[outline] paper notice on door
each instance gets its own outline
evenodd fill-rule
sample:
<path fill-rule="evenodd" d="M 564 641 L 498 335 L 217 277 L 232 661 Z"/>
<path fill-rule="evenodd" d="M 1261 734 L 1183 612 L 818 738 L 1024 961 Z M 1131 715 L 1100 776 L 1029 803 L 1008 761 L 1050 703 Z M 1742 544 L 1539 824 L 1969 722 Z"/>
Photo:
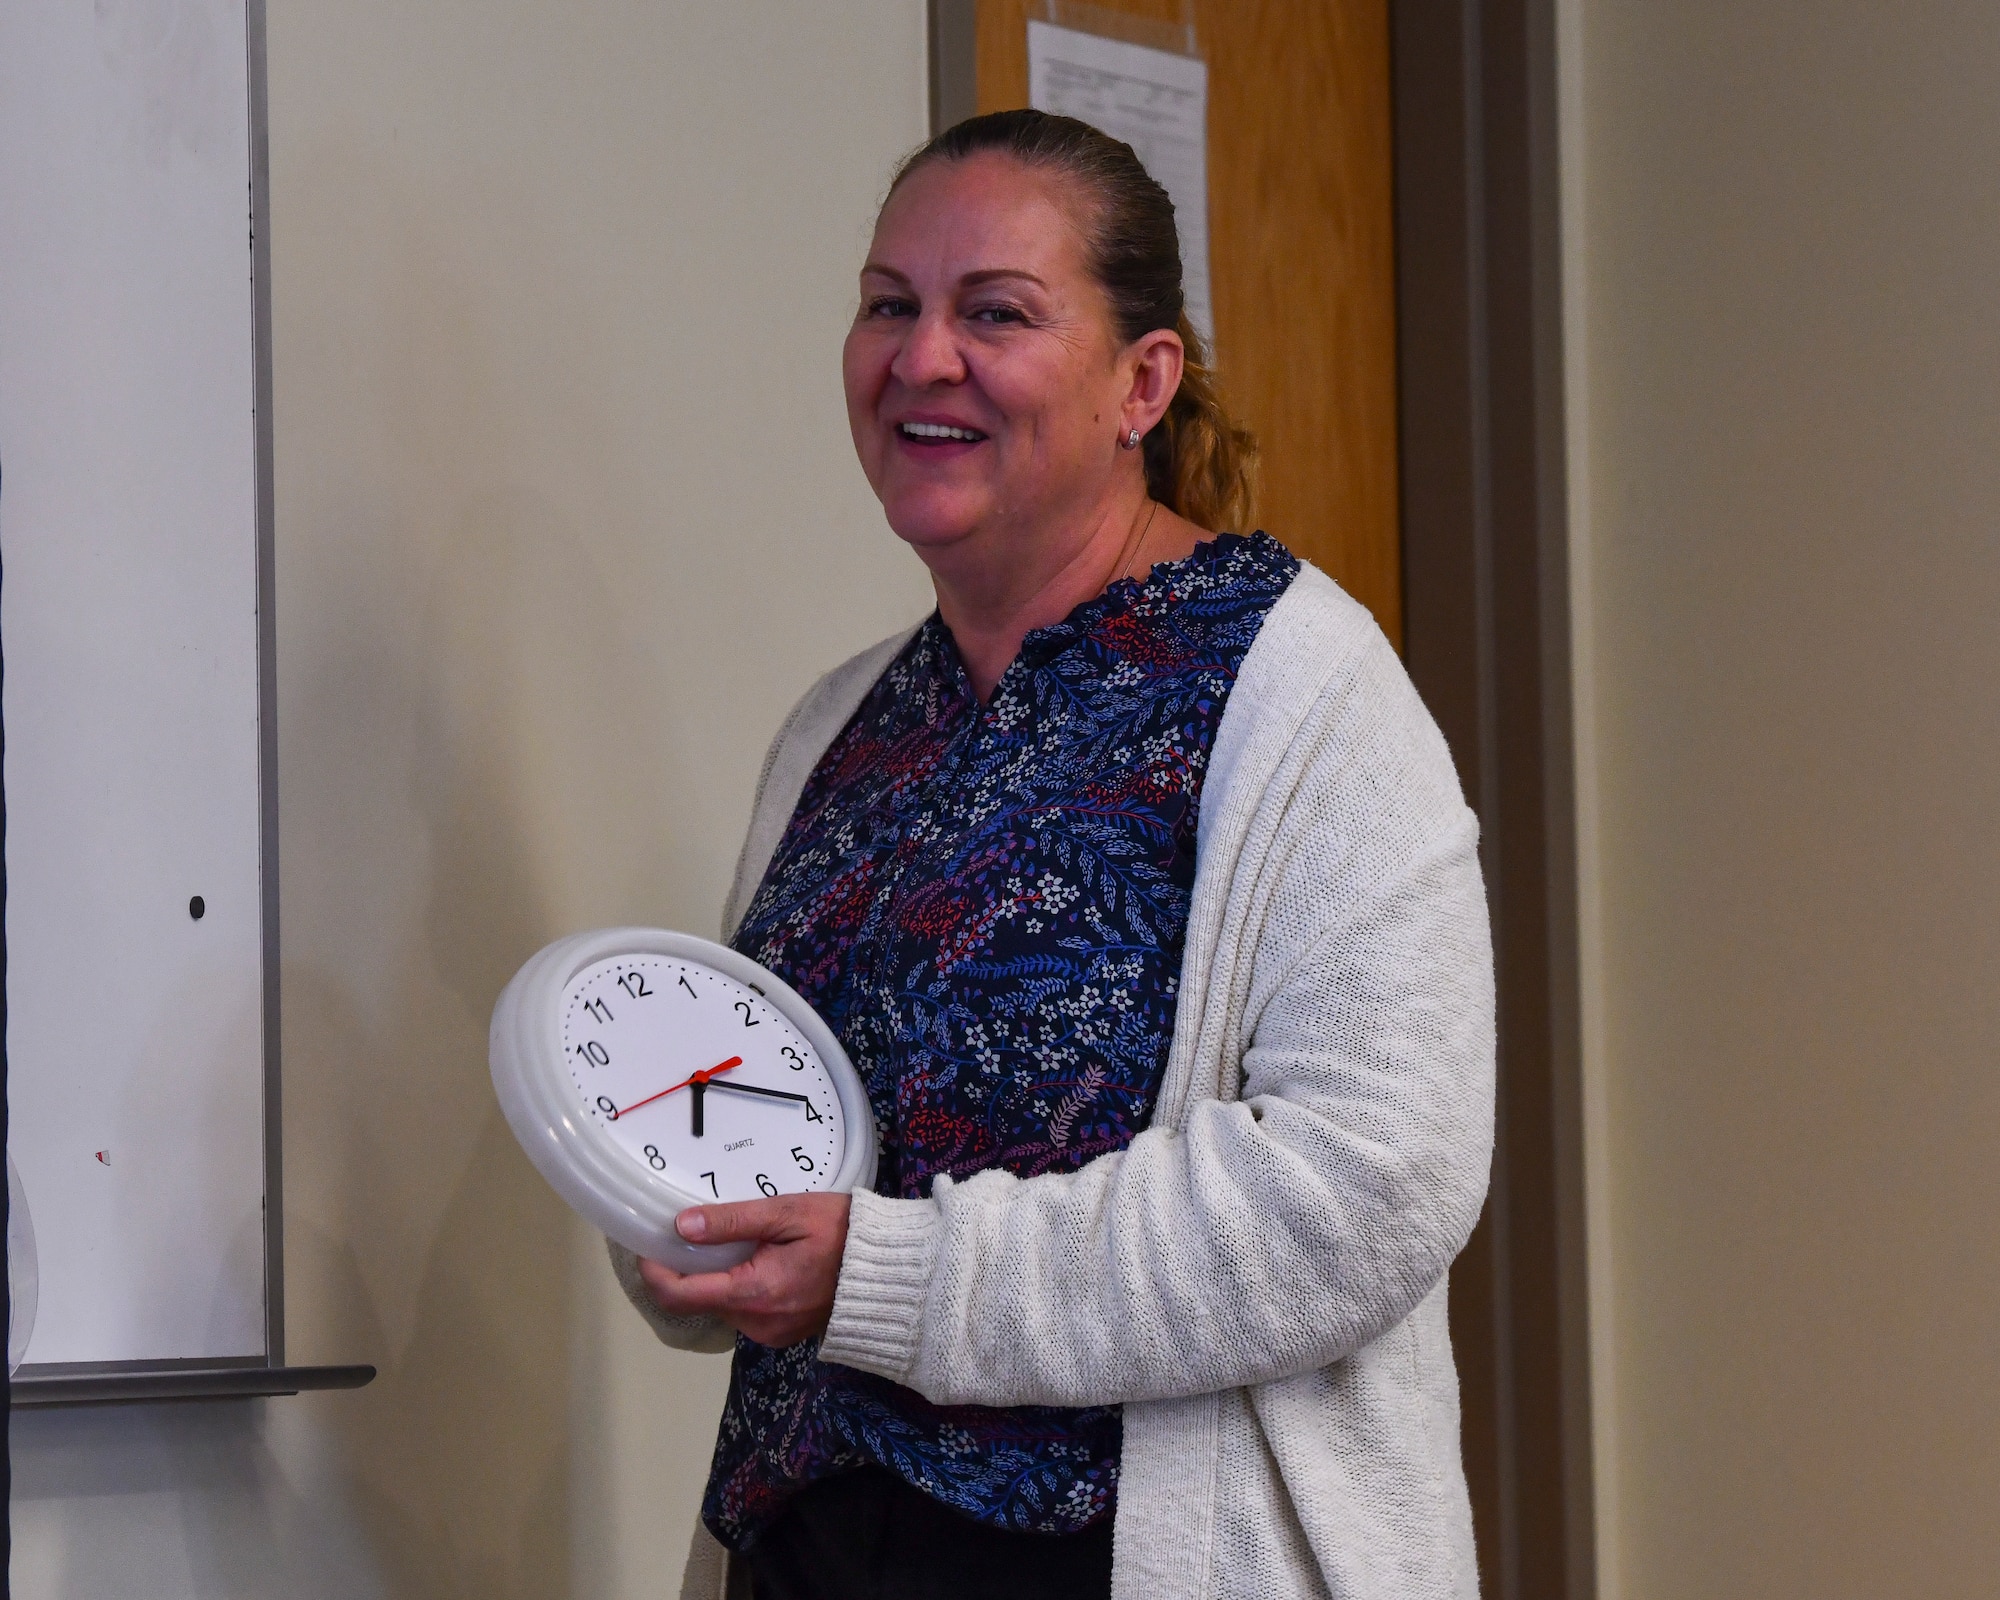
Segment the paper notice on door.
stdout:
<path fill-rule="evenodd" d="M 1078 118 L 1131 145 L 1150 174 L 1165 188 L 1174 205 L 1181 244 L 1186 304 L 1191 321 L 1212 347 L 1206 163 L 1207 64 L 1192 57 L 1030 20 L 1028 24 L 1030 103 L 1034 108 Z"/>

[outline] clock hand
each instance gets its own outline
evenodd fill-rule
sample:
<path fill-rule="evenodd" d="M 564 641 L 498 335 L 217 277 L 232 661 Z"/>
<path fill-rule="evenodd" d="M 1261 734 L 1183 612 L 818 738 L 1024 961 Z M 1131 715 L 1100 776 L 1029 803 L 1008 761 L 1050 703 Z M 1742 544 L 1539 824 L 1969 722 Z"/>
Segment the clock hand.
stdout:
<path fill-rule="evenodd" d="M 695 1085 L 706 1086 L 711 1078 L 734 1069 L 742 1064 L 742 1057 L 731 1058 L 715 1067 L 694 1073 L 687 1079 L 621 1109 L 614 1113 L 614 1120 L 620 1119 L 634 1111 L 680 1089 Z"/>
<path fill-rule="evenodd" d="M 719 1090 L 727 1090 L 739 1093 L 793 1101 L 807 1104 L 811 1103 L 809 1097 L 803 1094 L 766 1089 L 746 1084 L 717 1082 L 709 1086 Z"/>

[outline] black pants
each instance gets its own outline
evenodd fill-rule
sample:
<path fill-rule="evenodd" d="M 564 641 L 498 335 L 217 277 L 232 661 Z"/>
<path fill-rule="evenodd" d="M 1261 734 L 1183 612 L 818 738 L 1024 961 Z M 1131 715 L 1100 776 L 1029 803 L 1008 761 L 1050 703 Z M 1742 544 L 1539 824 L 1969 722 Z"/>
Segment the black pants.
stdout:
<path fill-rule="evenodd" d="M 746 1555 L 756 1600 L 1109 1600 L 1113 1537 L 1109 1518 L 1075 1535 L 1043 1535 L 1002 1530 L 952 1512 L 883 1468 L 870 1467 L 819 1481 L 800 1492 Z"/>

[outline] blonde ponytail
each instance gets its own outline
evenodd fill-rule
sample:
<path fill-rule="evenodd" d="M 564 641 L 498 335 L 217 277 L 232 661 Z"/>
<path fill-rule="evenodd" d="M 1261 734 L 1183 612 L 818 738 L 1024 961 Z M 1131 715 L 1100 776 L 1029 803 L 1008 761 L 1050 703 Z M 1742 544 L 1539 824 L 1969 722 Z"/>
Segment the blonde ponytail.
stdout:
<path fill-rule="evenodd" d="M 1230 419 L 1220 401 L 1205 345 L 1183 310 L 1176 327 L 1187 352 L 1181 384 L 1164 417 L 1144 441 L 1147 486 L 1153 499 L 1209 532 L 1253 531 L 1258 447 L 1253 434 Z"/>

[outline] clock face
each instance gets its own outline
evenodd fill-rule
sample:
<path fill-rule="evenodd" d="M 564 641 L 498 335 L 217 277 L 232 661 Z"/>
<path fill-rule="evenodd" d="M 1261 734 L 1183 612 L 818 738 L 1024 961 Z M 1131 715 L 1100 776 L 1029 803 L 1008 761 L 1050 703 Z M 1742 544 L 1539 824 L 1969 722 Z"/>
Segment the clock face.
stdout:
<path fill-rule="evenodd" d="M 841 1168 L 848 1138 L 841 1102 L 824 1061 L 803 1034 L 755 987 L 692 959 L 632 952 L 597 961 L 576 972 L 562 993 L 560 1008 L 564 1061 L 585 1114 L 639 1167 L 702 1199 L 732 1201 L 828 1188 Z"/>
<path fill-rule="evenodd" d="M 849 1191 L 873 1184 L 876 1165 L 876 1129 L 865 1086 L 823 1020 L 780 977 L 728 947 L 671 930 L 627 926 L 574 934 L 547 945 L 518 971 L 496 1002 L 489 1038 L 492 1081 L 501 1109 L 527 1157 L 558 1194 L 604 1234 L 637 1254 L 687 1272 L 722 1271 L 753 1254 L 753 1242 L 693 1245 L 680 1237 L 674 1220 L 685 1207 L 702 1200 L 737 1201 L 805 1191 Z"/>

